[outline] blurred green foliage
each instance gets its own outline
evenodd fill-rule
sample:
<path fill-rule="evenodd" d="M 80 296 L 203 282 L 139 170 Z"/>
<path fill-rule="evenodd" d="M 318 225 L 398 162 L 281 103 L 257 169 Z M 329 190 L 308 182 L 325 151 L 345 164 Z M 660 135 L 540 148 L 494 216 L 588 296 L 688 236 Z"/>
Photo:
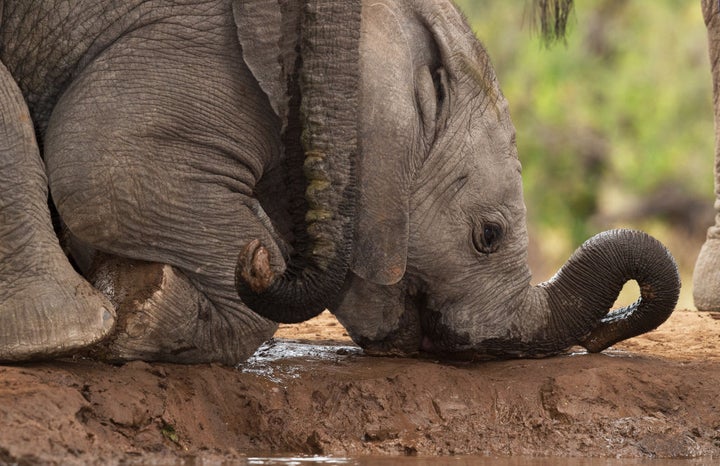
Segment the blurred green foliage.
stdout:
<path fill-rule="evenodd" d="M 508 100 L 516 129 L 530 228 L 562 237 L 563 247 L 569 251 L 605 225 L 592 224 L 592 218 L 623 208 L 622 204 L 650 197 L 664 186 L 679 185 L 681 189 L 712 204 L 714 136 L 710 69 L 707 52 L 707 37 L 698 0 L 660 0 L 633 2 L 622 0 L 576 0 L 566 42 L 546 47 L 532 30 L 531 1 L 457 0 L 492 59 L 504 94 Z"/>

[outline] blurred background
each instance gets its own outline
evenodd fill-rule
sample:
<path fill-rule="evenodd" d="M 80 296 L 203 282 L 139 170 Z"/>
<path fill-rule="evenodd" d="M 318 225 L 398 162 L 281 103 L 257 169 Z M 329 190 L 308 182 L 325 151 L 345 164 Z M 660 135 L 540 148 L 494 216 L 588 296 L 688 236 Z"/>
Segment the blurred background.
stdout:
<path fill-rule="evenodd" d="M 521 160 L 531 244 L 530 259 L 534 283 L 549 279 L 577 246 L 594 234 L 613 227 L 639 228 L 655 236 L 667 245 L 680 265 L 683 287 L 678 307 L 692 309 L 692 269 L 707 229 L 714 221 L 713 200 L 714 133 L 711 78 L 707 47 L 707 37 L 699 0 L 655 0 L 651 3 L 620 0 L 575 0 L 566 40 L 546 47 L 533 27 L 531 2 L 502 2 L 495 0 L 456 0 L 490 55 L 511 110 Z M 638 297 L 637 288 L 627 288 L 622 299 L 631 302 Z"/>

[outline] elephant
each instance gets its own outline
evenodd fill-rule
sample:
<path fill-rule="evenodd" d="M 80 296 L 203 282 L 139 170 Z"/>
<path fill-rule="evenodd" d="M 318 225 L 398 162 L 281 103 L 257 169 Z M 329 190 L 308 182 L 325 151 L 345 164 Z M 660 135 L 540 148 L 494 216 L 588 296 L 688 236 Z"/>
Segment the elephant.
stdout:
<path fill-rule="evenodd" d="M 675 260 L 660 242 L 639 231 L 615 230 L 599 234 L 583 244 L 551 281 L 530 286 L 526 216 L 514 127 L 487 53 L 451 0 L 188 0 L 72 1 L 0 0 L 0 361 L 25 361 L 80 353 L 112 361 L 139 359 L 185 363 L 216 362 L 237 365 L 273 334 L 279 322 L 300 322 L 330 308 L 358 344 L 371 354 L 412 355 L 430 353 L 462 358 L 547 356 L 579 344 L 594 352 L 658 326 L 673 312 L 680 286 Z M 608 313 L 624 282 L 637 279 L 642 295 L 634 305 Z"/>
<path fill-rule="evenodd" d="M 714 205 L 717 213 L 715 219 L 715 223 L 708 230 L 706 239 L 700 250 L 693 273 L 693 295 L 694 303 L 698 310 L 714 312 L 720 311 L 720 127 L 718 127 L 720 120 L 720 7 L 716 1 L 703 0 L 701 4 L 703 15 L 708 33 L 708 41 L 713 87 L 714 114 L 716 131 L 715 138 L 715 159 L 714 168 L 716 201 Z"/>

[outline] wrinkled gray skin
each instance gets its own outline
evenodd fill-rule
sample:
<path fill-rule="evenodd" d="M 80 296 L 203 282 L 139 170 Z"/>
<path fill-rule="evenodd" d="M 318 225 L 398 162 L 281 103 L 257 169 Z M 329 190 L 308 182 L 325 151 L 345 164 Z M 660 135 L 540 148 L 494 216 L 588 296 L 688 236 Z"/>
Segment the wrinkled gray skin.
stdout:
<path fill-rule="evenodd" d="M 265 96 L 243 61 L 230 2 L 145 0 L 56 2 L 19 0 L 2 2 L 0 90 L 0 161 L 0 359 L 16 360 L 51 356 L 82 348 L 112 334 L 103 355 L 113 359 L 151 359 L 236 362 L 243 360 L 274 332 L 276 325 L 247 310 L 233 286 L 235 259 L 244 242 L 251 237 L 270 238 L 259 199 L 283 188 L 275 170 L 280 156 L 279 123 Z M 59 246 L 51 226 L 46 197 L 48 183 L 58 213 L 70 233 L 69 247 L 81 271 L 105 293 L 98 292 L 74 271 Z M 148 269 L 120 258 L 140 260 L 162 265 Z M 44 167 L 33 139 L 33 122 L 40 145 Z M 123 315 L 116 315 L 114 306 L 123 304 Z M 282 210 L 282 201 L 267 207 Z M 27 100 L 32 121 L 22 103 Z"/>
<path fill-rule="evenodd" d="M 294 21 L 278 23 L 269 8 L 293 9 L 294 2 L 233 2 L 228 0 L 178 1 L 159 0 L 43 2 L 17 0 L 0 2 L 0 303 L 0 360 L 21 360 L 66 354 L 89 346 L 94 355 L 114 360 L 139 359 L 184 362 L 218 361 L 230 364 L 244 360 L 277 326 L 249 310 L 235 292 L 234 275 L 238 252 L 257 239 L 268 256 L 249 254 L 253 274 L 269 268 L 281 274 L 304 232 L 295 223 L 292 176 L 285 136 L 294 123 L 287 70 L 297 63 Z M 358 195 L 353 234 L 324 249 L 349 252 L 350 269 L 339 265 L 341 290 L 324 299 L 359 344 L 376 353 L 414 354 L 420 350 L 456 354 L 513 356 L 553 354 L 579 342 L 597 352 L 615 341 L 655 328 L 672 312 L 679 285 L 673 260 L 660 244 L 637 232 L 611 232 L 590 241 L 552 282 L 530 288 L 524 206 L 513 124 L 486 54 L 454 6 L 446 0 L 375 0 L 363 2 L 359 66 L 360 73 L 359 136 L 362 151 L 354 163 Z M 640 281 L 644 301 L 604 318 L 622 284 L 631 278 Z M 84 278 L 74 271 L 57 241 L 46 202 L 48 185 L 63 227 L 63 242 Z M 303 320 L 282 314 L 287 307 L 269 302 L 275 320 Z M 310 187 L 319 191 L 326 186 L 311 177 Z"/>
<path fill-rule="evenodd" d="M 359 170 L 359 196 L 350 269 L 338 304 L 329 306 L 354 340 L 369 351 L 382 354 L 413 354 L 421 351 L 471 358 L 550 355 L 577 343 L 597 352 L 618 341 L 655 328 L 671 315 L 680 287 L 676 264 L 662 245 L 646 235 L 631 231 L 613 231 L 594 237 L 581 247 L 551 281 L 532 288 L 527 260 L 527 236 L 520 167 L 508 110 L 487 55 L 451 2 L 433 2 L 384 0 L 364 3 L 360 52 L 361 74 L 360 137 L 362 148 Z M 624 309 L 607 314 L 624 283 L 633 278 L 640 284 L 642 299 Z M 269 307 L 261 313 L 277 321 L 294 322 L 310 317 L 305 313 Z M 263 270 L 263 260 L 241 254 L 240 270 Z M 252 279 L 240 273 L 239 290 Z"/>

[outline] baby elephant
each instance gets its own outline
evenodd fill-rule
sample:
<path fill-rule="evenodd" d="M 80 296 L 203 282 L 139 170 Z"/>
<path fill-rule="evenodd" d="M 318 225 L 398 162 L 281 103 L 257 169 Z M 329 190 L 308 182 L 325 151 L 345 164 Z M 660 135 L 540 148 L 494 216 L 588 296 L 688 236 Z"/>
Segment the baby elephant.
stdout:
<path fill-rule="evenodd" d="M 0 0 L 0 360 L 16 361 L 84 352 L 110 360 L 142 359 L 181 362 L 240 363 L 274 332 L 277 322 L 298 322 L 330 308 L 359 345 L 378 354 L 438 353 L 458 357 L 551 355 L 579 343 L 593 352 L 656 327 L 668 317 L 677 300 L 679 281 L 674 260 L 659 242 L 638 231 L 609 231 L 586 242 L 550 282 L 530 287 L 524 205 L 514 129 L 488 56 L 450 0 L 182 0 L 70 1 Z M 607 314 L 624 282 L 634 279 L 640 283 L 642 299 L 628 308 Z"/>

